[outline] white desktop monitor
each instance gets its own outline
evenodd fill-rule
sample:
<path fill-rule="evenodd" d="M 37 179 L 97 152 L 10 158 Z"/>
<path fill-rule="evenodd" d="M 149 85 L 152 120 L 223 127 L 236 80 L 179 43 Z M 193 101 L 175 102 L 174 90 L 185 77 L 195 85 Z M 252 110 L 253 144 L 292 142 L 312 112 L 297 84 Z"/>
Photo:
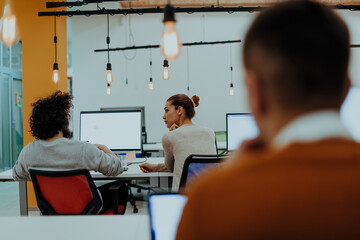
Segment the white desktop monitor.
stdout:
<path fill-rule="evenodd" d="M 340 112 L 340 116 L 343 123 L 355 140 L 355 141 L 360 142 L 360 86 L 356 86 L 358 87 L 351 87 L 349 92 L 341 108 Z"/>
<path fill-rule="evenodd" d="M 135 151 L 140 154 L 142 150 L 142 117 L 141 110 L 125 110 L 119 111 L 84 111 L 80 112 L 80 141 L 87 141 L 91 143 L 97 143 L 105 145 L 111 150 L 118 153 L 131 151 Z"/>
<path fill-rule="evenodd" d="M 187 197 L 179 194 L 170 193 L 168 194 L 158 194 L 150 195 L 149 200 L 149 208 L 151 235 L 153 240 L 174 240 L 176 236 L 178 226 L 182 213 L 184 207 L 187 201 Z"/>
<path fill-rule="evenodd" d="M 227 143 L 227 151 L 234 151 L 238 149 L 238 148 L 244 140 L 255 138 L 259 133 L 258 128 L 254 119 L 252 115 L 247 113 L 226 113 L 226 121 Z"/>

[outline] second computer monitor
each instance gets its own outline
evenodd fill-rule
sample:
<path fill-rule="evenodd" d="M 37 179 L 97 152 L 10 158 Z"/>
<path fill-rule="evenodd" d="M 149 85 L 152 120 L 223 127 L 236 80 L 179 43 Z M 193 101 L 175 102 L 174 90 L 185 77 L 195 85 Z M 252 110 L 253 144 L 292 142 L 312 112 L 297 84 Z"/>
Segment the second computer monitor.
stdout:
<path fill-rule="evenodd" d="M 258 128 L 254 119 L 252 115 L 247 113 L 227 113 L 226 116 L 227 141 L 227 150 L 229 151 L 233 151 L 237 149 L 241 144 L 243 141 L 248 139 L 255 138 L 258 134 L 259 133 Z"/>
<path fill-rule="evenodd" d="M 353 137 L 357 142 L 360 142 L 360 92 L 360 88 L 358 85 L 357 87 L 353 86 L 354 87 L 351 87 L 349 92 L 341 108 L 340 112 L 340 116 L 343 123 Z"/>
<path fill-rule="evenodd" d="M 96 143 L 103 144 L 113 151 L 118 152 L 135 151 L 140 153 L 142 149 L 141 132 L 142 134 L 142 117 L 141 110 L 127 110 L 122 111 L 96 111 L 80 112 L 80 141 L 87 141 L 91 143 Z"/>

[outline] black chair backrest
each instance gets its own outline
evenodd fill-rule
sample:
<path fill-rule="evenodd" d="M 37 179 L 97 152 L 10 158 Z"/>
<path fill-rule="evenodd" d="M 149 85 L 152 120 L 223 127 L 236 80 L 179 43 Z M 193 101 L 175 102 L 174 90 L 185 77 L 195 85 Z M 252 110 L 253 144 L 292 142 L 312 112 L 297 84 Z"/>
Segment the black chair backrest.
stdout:
<path fill-rule="evenodd" d="M 201 155 L 193 154 L 195 155 L 191 155 L 185 160 L 181 177 L 180 182 L 180 188 L 185 188 L 187 183 L 192 179 L 197 177 L 210 167 L 214 167 L 221 164 L 221 161 L 228 157 L 229 156 L 223 155 Z"/>
<path fill-rule="evenodd" d="M 88 170 L 84 169 L 63 170 L 53 169 L 48 169 L 30 168 L 29 170 L 34 188 L 39 209 L 43 215 L 79 215 L 98 214 L 102 206 L 102 201 L 100 196 Z"/>

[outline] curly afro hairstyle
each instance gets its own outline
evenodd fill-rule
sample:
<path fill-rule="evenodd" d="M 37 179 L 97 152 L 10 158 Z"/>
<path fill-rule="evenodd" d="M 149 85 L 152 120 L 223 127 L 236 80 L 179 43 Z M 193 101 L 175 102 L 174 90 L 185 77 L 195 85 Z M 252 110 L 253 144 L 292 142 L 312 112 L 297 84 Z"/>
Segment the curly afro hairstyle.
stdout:
<path fill-rule="evenodd" d="M 62 93 L 61 91 L 57 91 L 50 96 L 46 98 L 42 98 L 38 100 L 32 104 L 33 108 L 31 117 L 30 118 L 30 126 L 32 135 L 37 139 L 41 139 L 43 140 L 51 138 L 56 135 L 60 131 L 62 131 L 64 137 L 69 138 L 71 134 L 69 128 L 69 121 L 71 117 L 70 112 L 70 108 L 73 107 L 72 100 L 73 96 L 67 93 Z"/>

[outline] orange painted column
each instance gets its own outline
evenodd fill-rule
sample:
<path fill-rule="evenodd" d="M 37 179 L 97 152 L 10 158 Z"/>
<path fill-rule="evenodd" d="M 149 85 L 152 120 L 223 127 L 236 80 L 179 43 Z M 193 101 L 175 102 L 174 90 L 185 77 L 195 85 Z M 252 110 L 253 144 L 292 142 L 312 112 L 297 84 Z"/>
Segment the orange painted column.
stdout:
<path fill-rule="evenodd" d="M 38 17 L 38 11 L 57 11 L 66 10 L 66 8 L 52 9 L 46 9 L 46 0 L 10 0 L 10 4 L 15 12 L 22 42 L 22 51 L 23 55 L 22 70 L 23 76 L 22 80 L 23 86 L 23 128 L 24 146 L 34 140 L 30 132 L 29 119 L 32 109 L 31 104 L 36 101 L 39 97 L 45 97 L 57 90 L 67 92 L 67 45 L 66 22 L 66 17 L 56 17 L 58 42 L 57 45 L 57 61 L 59 65 L 59 72 L 60 80 L 56 85 L 52 80 L 52 69 L 54 61 L 55 50 L 53 41 L 54 37 L 54 17 Z M 28 182 L 28 206 L 37 206 L 35 197 L 31 182 Z"/>

